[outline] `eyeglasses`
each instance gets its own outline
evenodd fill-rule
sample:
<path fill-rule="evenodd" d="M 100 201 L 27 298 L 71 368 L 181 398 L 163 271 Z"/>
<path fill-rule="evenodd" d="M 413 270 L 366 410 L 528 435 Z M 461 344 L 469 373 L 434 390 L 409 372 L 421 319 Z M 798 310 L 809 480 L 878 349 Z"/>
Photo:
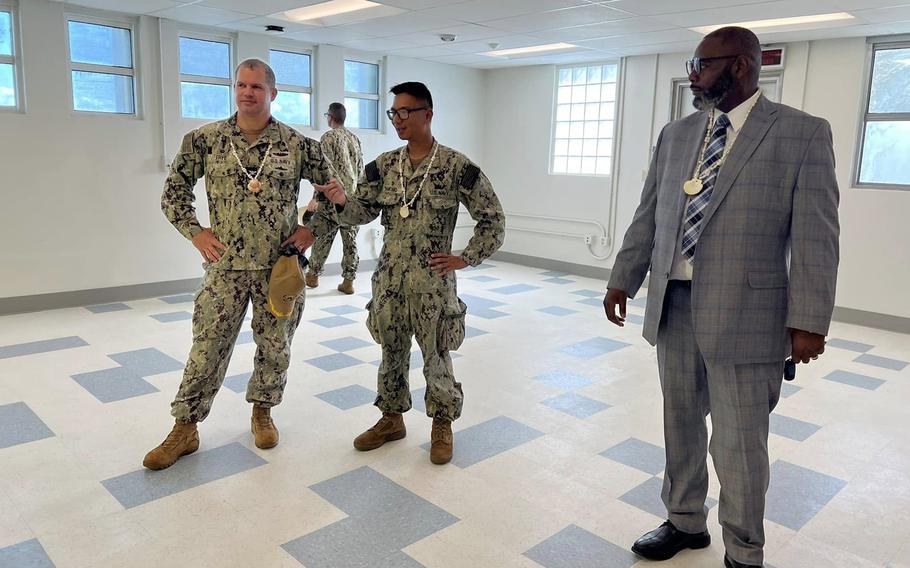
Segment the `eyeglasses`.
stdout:
<path fill-rule="evenodd" d="M 389 120 L 393 120 L 396 115 L 402 120 L 407 120 L 411 112 L 426 110 L 430 107 L 423 106 L 425 107 L 410 108 L 404 107 L 396 109 L 395 108 L 391 108 L 386 111 L 386 115 L 388 116 Z"/>
<path fill-rule="evenodd" d="M 323 114 L 324 118 L 328 119 L 331 118 L 331 114 L 327 112 Z"/>
<path fill-rule="evenodd" d="M 710 66 L 710 62 L 718 60 L 731 59 L 739 57 L 742 54 L 737 54 L 733 55 L 712 57 L 694 57 L 686 61 L 686 69 L 688 74 L 699 74 L 704 69 Z"/>

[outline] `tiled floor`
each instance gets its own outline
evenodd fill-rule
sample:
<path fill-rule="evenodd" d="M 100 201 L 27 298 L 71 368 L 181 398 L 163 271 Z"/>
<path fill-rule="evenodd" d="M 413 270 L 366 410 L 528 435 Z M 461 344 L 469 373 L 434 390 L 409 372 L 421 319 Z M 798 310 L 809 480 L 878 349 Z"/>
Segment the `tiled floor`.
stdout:
<path fill-rule="evenodd" d="M 355 452 L 350 440 L 379 417 L 373 402 L 379 350 L 363 325 L 369 279 L 361 273 L 356 297 L 337 294 L 331 281 L 309 292 L 303 322 L 296 336 L 285 401 L 272 412 L 283 436 L 277 449 L 261 451 L 252 444 L 245 393 L 255 347 L 247 319 L 210 418 L 200 426 L 201 450 L 161 473 L 141 469 L 142 455 L 163 439 L 172 423 L 168 412 L 189 346 L 193 294 L 0 318 L 0 568 L 33 566 L 67 568 L 151 566 L 321 568 L 641 568 L 658 565 L 637 559 L 628 549 L 636 537 L 660 523 L 665 515 L 659 496 L 664 471 L 661 405 L 654 350 L 640 338 L 644 298 L 631 301 L 625 329 L 607 324 L 601 305 L 604 283 L 579 276 L 494 262 L 460 273 L 459 294 L 469 307 L 467 340 L 453 361 L 465 393 L 464 415 L 455 425 L 455 456 L 450 466 L 431 466 L 427 454 L 431 421 L 424 415 L 422 357 L 414 345 L 411 388 L 414 410 L 406 416 L 408 437 L 370 453 Z M 910 397 L 910 341 L 907 336 L 835 323 L 825 356 L 799 369 L 796 381 L 785 384 L 770 426 L 771 478 L 766 524 L 768 565 L 778 568 L 910 568 L 910 441 L 906 428 Z M 659 566 L 721 568 L 723 552 L 717 518 L 718 486 L 712 472 L 708 503 L 712 547 L 686 552 Z"/>

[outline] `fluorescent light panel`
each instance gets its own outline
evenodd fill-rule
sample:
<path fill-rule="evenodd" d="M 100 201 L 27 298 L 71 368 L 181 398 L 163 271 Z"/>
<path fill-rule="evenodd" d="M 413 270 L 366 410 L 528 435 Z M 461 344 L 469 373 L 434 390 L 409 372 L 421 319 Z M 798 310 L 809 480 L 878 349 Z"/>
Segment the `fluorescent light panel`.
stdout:
<path fill-rule="evenodd" d="M 333 0 L 288 11 L 284 13 L 287 18 L 299 22 L 307 22 L 313 20 L 317 20 L 333 16 L 382 6 L 381 4 L 367 0 Z"/>
<path fill-rule="evenodd" d="M 826 22 L 854 19 L 850 13 L 841 12 L 839 13 L 833 13 L 784 18 L 771 19 L 697 27 L 689 28 L 693 31 L 704 34 L 710 33 L 720 28 L 730 26 L 744 27 L 753 30 L 767 28 L 786 28 L 799 26 L 809 24 L 814 24 Z"/>
<path fill-rule="evenodd" d="M 496 50 L 482 53 L 484 55 L 498 57 L 508 57 L 534 54 L 553 51 L 559 51 L 567 49 L 578 48 L 578 46 L 567 43 L 553 43 L 551 44 L 539 45 L 519 48 Z"/>

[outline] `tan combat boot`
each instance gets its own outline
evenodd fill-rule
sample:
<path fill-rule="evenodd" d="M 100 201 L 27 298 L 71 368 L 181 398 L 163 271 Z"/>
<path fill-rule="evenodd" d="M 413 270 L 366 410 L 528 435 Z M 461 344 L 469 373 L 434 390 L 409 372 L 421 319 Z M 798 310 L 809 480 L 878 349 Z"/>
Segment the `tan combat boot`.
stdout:
<path fill-rule="evenodd" d="M 279 434 L 275 425 L 270 416 L 270 408 L 257 405 L 254 405 L 251 421 L 251 430 L 254 436 L 256 448 L 265 449 L 269 449 L 274 447 L 278 444 L 279 438 Z"/>
<path fill-rule="evenodd" d="M 337 290 L 345 294 L 349 295 L 354 294 L 353 280 L 345 278 L 342 283 L 338 285 Z"/>
<path fill-rule="evenodd" d="M 430 459 L 433 464 L 441 465 L 447 463 L 452 459 L 453 447 L 453 435 L 450 421 L 434 417 L 432 426 L 431 437 Z"/>
<path fill-rule="evenodd" d="M 182 422 L 178 420 L 164 442 L 146 455 L 143 461 L 144 467 L 153 470 L 159 470 L 167 468 L 174 464 L 180 457 L 194 453 L 199 448 L 199 437 L 196 422 Z"/>
<path fill-rule="evenodd" d="M 353 443 L 356 449 L 362 451 L 368 451 L 378 448 L 388 441 L 400 440 L 406 436 L 406 428 L 401 414 L 383 413 L 382 418 L 372 427 L 363 433 L 356 437 Z"/>
<path fill-rule="evenodd" d="M 312 272 L 308 272 L 305 276 L 305 280 L 306 286 L 310 288 L 314 288 L 318 287 L 319 275 Z"/>

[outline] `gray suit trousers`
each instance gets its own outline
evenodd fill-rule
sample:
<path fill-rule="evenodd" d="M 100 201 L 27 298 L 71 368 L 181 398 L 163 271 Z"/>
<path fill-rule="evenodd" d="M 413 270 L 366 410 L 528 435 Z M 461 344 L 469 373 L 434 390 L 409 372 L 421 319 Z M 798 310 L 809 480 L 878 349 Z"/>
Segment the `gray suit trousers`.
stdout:
<path fill-rule="evenodd" d="M 763 561 L 765 496 L 769 482 L 768 431 L 769 415 L 779 400 L 783 371 L 783 362 L 743 364 L 713 364 L 704 360 L 698 347 L 692 325 L 691 290 L 689 283 L 670 281 L 665 298 L 665 305 L 657 337 L 658 364 L 664 403 L 664 425 L 666 453 L 666 467 L 662 495 L 671 522 L 681 531 L 695 533 L 707 530 L 705 501 L 708 488 L 707 453 L 709 448 L 706 418 L 710 413 L 712 426 L 710 450 L 720 484 L 719 519 L 723 529 L 723 539 L 728 554 L 736 561 L 750 565 L 761 565 Z"/>

